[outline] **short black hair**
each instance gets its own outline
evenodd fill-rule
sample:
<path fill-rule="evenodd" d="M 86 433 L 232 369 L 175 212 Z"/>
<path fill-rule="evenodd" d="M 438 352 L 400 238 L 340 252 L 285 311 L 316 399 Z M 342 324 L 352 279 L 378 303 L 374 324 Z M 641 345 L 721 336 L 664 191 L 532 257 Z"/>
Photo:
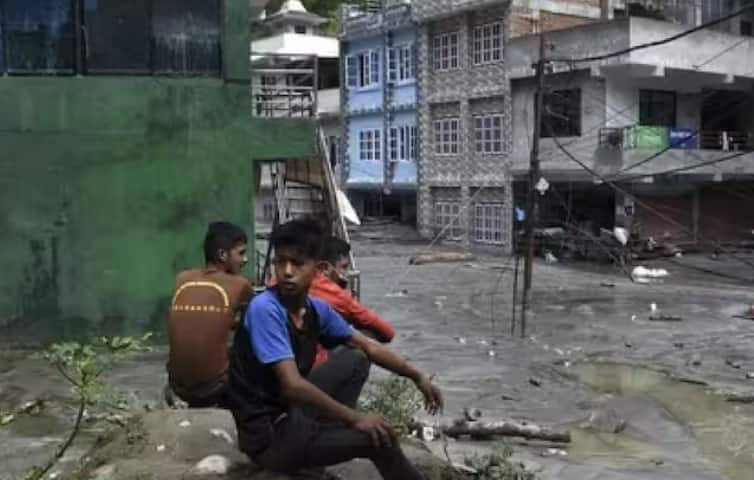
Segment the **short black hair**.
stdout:
<path fill-rule="evenodd" d="M 220 250 L 228 251 L 240 244 L 248 243 L 248 237 L 241 227 L 233 223 L 222 221 L 217 221 L 209 224 L 205 238 L 203 248 L 206 262 L 213 262 L 218 260 Z"/>
<path fill-rule="evenodd" d="M 348 257 L 352 248 L 349 243 L 342 239 L 334 236 L 329 236 L 324 242 L 321 252 L 320 260 L 334 264 L 343 257 Z"/>
<path fill-rule="evenodd" d="M 312 218 L 301 218 L 292 220 L 275 228 L 272 232 L 269 240 L 271 245 L 276 251 L 282 247 L 292 247 L 308 259 L 317 260 L 320 258 L 325 233 L 320 222 Z"/>

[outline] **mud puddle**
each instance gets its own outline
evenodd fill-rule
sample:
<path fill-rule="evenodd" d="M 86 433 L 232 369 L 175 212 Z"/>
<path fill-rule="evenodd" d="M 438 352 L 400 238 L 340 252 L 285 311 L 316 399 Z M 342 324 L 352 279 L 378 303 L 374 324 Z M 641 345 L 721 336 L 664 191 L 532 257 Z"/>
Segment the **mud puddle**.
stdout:
<path fill-rule="evenodd" d="M 661 466 L 695 466 L 694 470 L 713 471 L 730 480 L 751 480 L 754 469 L 754 406 L 730 404 L 703 386 L 681 382 L 661 373 L 648 369 L 616 364 L 577 364 L 568 370 L 579 381 L 602 394 L 594 406 L 598 410 L 608 410 L 625 420 L 625 429 L 618 433 L 604 433 L 581 424 L 572 430 L 574 444 L 568 449 L 571 460 L 588 463 L 593 462 L 620 465 L 639 464 Z"/>

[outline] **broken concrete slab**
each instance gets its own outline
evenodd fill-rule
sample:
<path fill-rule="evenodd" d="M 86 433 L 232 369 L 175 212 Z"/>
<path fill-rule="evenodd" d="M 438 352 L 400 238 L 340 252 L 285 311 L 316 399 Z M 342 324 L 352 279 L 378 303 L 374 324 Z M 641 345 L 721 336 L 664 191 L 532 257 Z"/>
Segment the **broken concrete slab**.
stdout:
<path fill-rule="evenodd" d="M 466 252 L 439 252 L 437 253 L 429 253 L 419 254 L 411 258 L 408 262 L 412 265 L 422 265 L 434 263 L 466 262 L 475 260 L 476 258 L 473 254 Z"/>
<path fill-rule="evenodd" d="M 208 478 L 232 480 L 288 480 L 288 476 L 263 471 L 237 449 L 234 423 L 230 413 L 222 410 L 161 410 L 137 416 L 123 428 L 117 428 L 101 439 L 79 464 L 72 466 L 63 478 L 135 480 L 145 478 L 160 480 L 175 480 Z M 406 455 L 429 480 L 454 480 L 463 478 L 450 464 L 433 455 L 420 442 L 408 441 L 402 446 Z M 379 472 L 367 461 L 354 461 L 332 467 L 331 471 L 340 475 L 345 480 L 380 480 Z"/>

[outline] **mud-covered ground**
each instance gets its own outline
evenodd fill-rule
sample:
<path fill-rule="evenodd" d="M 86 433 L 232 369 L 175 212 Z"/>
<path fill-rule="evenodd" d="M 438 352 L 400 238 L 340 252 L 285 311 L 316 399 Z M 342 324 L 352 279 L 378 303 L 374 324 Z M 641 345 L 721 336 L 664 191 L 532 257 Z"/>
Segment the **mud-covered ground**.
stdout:
<path fill-rule="evenodd" d="M 446 417 L 457 417 L 465 406 L 479 407 L 488 418 L 511 417 L 571 430 L 574 442 L 565 446 L 515 441 L 517 455 L 548 479 L 750 479 L 754 463 L 754 406 L 724 401 L 726 392 L 754 393 L 754 382 L 745 376 L 754 370 L 754 321 L 733 318 L 754 302 L 754 290 L 744 280 L 754 277 L 754 268 L 731 256 L 715 260 L 700 255 L 659 263 L 670 272 L 663 284 L 642 285 L 631 283 L 621 271 L 607 266 L 537 263 L 534 275 L 533 306 L 525 338 L 511 337 L 513 260 L 481 254 L 474 262 L 409 266 L 408 257 L 427 248 L 403 228 L 362 228 L 354 237 L 355 254 L 362 277 L 362 299 L 394 323 L 399 333 L 394 348 L 433 374 L 447 396 Z M 28 357 L 28 352 L 6 351 L 0 360 L 0 409 L 42 396 L 54 399 L 45 415 L 20 419 L 0 429 L 0 478 L 19 478 L 25 468 L 40 461 L 62 435 L 76 411 L 66 404 L 67 388 L 42 362 Z M 112 379 L 130 392 L 135 402 L 156 405 L 164 382 L 164 349 L 119 367 Z M 485 445 L 465 441 L 449 443 L 448 450 L 456 461 L 471 452 L 484 451 Z M 681 321 L 649 321 L 652 302 L 664 316 L 681 317 Z M 605 418 L 626 423 L 620 433 L 605 433 Z M 84 435 L 72 453 L 81 453 L 97 432 Z M 588 417 L 597 418 L 597 428 L 588 428 Z M 443 446 L 437 441 L 432 447 L 440 454 Z M 742 255 L 751 263 L 754 257 Z"/>

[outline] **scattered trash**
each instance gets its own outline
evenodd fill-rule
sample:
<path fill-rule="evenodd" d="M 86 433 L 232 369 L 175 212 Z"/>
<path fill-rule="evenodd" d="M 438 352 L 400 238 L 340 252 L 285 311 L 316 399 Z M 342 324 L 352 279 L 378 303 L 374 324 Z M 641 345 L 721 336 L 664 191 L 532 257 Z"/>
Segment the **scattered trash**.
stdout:
<path fill-rule="evenodd" d="M 162 452 L 166 450 L 166 446 L 163 444 L 161 444 L 156 446 L 156 451 L 158 452 Z"/>
<path fill-rule="evenodd" d="M 536 378 L 533 377 L 529 378 L 529 383 L 533 386 L 537 387 L 541 387 L 542 383 L 541 380 L 540 380 Z"/>
<path fill-rule="evenodd" d="M 617 286 L 616 285 L 615 283 L 605 282 L 601 282 L 600 286 L 603 287 L 609 288 L 613 288 Z"/>
<path fill-rule="evenodd" d="M 496 356 L 496 352 L 494 350 L 490 350 L 489 349 L 488 354 L 490 357 L 494 357 Z"/>
<path fill-rule="evenodd" d="M 58 478 L 61 474 L 61 472 L 57 471 L 56 471 L 49 474 L 48 477 L 50 480 L 54 480 Z"/>
<path fill-rule="evenodd" d="M 467 339 L 463 337 L 454 337 L 458 342 L 459 343 L 463 345 L 467 344 Z"/>
<path fill-rule="evenodd" d="M 659 314 L 660 315 L 650 315 L 649 320 L 654 321 L 675 322 L 679 322 L 683 321 L 683 318 L 679 316 Z"/>
<path fill-rule="evenodd" d="M 754 379 L 754 372 L 748 372 L 746 375 L 746 379 Z"/>
<path fill-rule="evenodd" d="M 735 369 L 739 369 L 741 368 L 741 364 L 738 362 L 732 359 L 726 359 L 725 362 L 725 364 Z"/>
<path fill-rule="evenodd" d="M 44 405 L 44 401 L 39 399 L 31 401 L 28 401 L 21 405 L 16 413 L 24 413 L 30 415 L 36 415 L 40 413 Z"/>
<path fill-rule="evenodd" d="M 631 349 L 629 348 L 633 348 L 633 344 L 629 341 L 625 341 L 624 344 L 625 347 Z"/>
<path fill-rule="evenodd" d="M 479 408 L 471 407 L 466 407 L 463 412 L 464 416 L 467 421 L 475 421 L 483 416 L 483 412 Z"/>
<path fill-rule="evenodd" d="M 518 399 L 509 395 L 505 394 L 501 394 L 500 398 L 503 400 L 508 401 L 518 401 Z"/>
<path fill-rule="evenodd" d="M 637 318 L 637 316 L 636 315 L 632 315 L 631 318 L 631 322 L 636 322 Z"/>
<path fill-rule="evenodd" d="M 233 439 L 228 432 L 222 429 L 212 429 L 211 428 L 210 433 L 213 437 L 221 439 L 225 441 L 229 444 L 233 444 L 234 443 Z"/>
<path fill-rule="evenodd" d="M 483 340 L 479 340 L 476 342 L 480 345 L 484 345 L 484 346 L 488 345 L 488 342 L 487 341 L 482 339 Z"/>
<path fill-rule="evenodd" d="M 624 228 L 620 227 L 615 227 L 613 230 L 613 235 L 618 242 L 623 246 L 627 245 L 630 236 L 628 230 Z"/>
<path fill-rule="evenodd" d="M 693 366 L 700 366 L 702 363 L 701 356 L 698 354 L 694 354 L 691 358 L 689 363 Z"/>
<path fill-rule="evenodd" d="M 421 429 L 420 434 L 420 438 L 424 441 L 430 442 L 434 440 L 436 436 L 434 428 L 429 426 L 425 426 Z"/>
<path fill-rule="evenodd" d="M 545 457 L 552 456 L 567 456 L 567 452 L 565 450 L 553 448 L 549 448 L 547 449 L 540 454 Z"/>
<path fill-rule="evenodd" d="M 9 424 L 13 421 L 14 421 L 16 417 L 15 414 L 9 413 L 11 414 L 7 414 L 0 416 L 0 426 L 4 426 Z"/>
<path fill-rule="evenodd" d="M 645 267 L 641 266 L 637 266 L 632 270 L 631 277 L 634 282 L 643 284 L 659 282 L 662 279 L 668 276 L 667 270 L 663 269 L 649 269 Z"/>
<path fill-rule="evenodd" d="M 185 428 L 190 426 L 191 424 L 192 423 L 188 420 L 184 420 L 179 423 L 179 427 Z"/>
<path fill-rule="evenodd" d="M 559 348 L 555 348 L 553 351 L 557 354 L 561 356 L 565 355 L 565 352 Z"/>
<path fill-rule="evenodd" d="M 211 455 L 206 457 L 196 464 L 191 470 L 192 473 L 196 475 L 226 475 L 230 469 L 231 463 L 229 459 L 220 455 Z"/>
<path fill-rule="evenodd" d="M 478 476 L 479 472 L 475 469 L 464 464 L 453 462 L 455 463 L 452 463 L 453 468 L 458 471 L 472 476 Z"/>
<path fill-rule="evenodd" d="M 684 344 L 683 342 L 674 342 L 673 345 L 674 347 L 679 349 L 683 349 L 685 345 Z"/>
<path fill-rule="evenodd" d="M 545 259 L 546 263 L 551 263 L 549 264 L 557 263 L 558 261 L 557 257 L 550 252 L 549 251 L 545 253 Z"/>
<path fill-rule="evenodd" d="M 386 294 L 386 297 L 391 298 L 402 298 L 407 296 L 408 294 L 408 290 L 404 289 L 403 290 L 396 292 L 391 292 Z"/>
<path fill-rule="evenodd" d="M 662 465 L 665 463 L 664 460 L 660 459 L 652 459 L 651 462 L 652 463 L 657 466 L 661 466 Z"/>
<path fill-rule="evenodd" d="M 540 195 L 544 195 L 549 189 L 550 185 L 548 181 L 543 177 L 540 177 L 539 181 L 536 184 L 534 188 Z"/>

